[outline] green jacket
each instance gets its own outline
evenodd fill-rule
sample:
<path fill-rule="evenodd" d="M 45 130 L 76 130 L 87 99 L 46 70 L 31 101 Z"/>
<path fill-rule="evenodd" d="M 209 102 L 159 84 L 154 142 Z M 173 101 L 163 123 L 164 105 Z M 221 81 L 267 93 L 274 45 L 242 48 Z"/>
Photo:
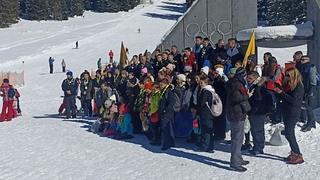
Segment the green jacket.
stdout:
<path fill-rule="evenodd" d="M 159 91 L 157 92 L 156 93 L 152 95 L 151 99 L 151 103 L 149 109 L 150 114 L 152 114 L 158 111 L 161 98 L 161 92 Z"/>

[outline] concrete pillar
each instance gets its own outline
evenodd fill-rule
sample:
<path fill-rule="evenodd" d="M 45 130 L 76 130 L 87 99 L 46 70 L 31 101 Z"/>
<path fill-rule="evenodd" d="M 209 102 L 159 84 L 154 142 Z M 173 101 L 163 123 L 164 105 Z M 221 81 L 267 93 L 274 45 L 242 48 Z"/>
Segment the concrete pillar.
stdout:
<path fill-rule="evenodd" d="M 313 23 L 314 29 L 314 35 L 313 40 L 310 40 L 308 44 L 308 54 L 311 59 L 312 63 L 314 63 L 317 67 L 319 72 L 320 70 L 320 0 L 308 0 L 307 3 L 307 19 Z M 318 88 L 318 95 L 317 93 L 318 107 L 320 104 L 320 88 Z"/>
<path fill-rule="evenodd" d="M 179 49 L 183 49 L 185 47 L 192 47 L 194 44 L 194 40 L 195 36 L 200 35 L 204 37 L 209 37 L 212 43 L 216 43 L 218 39 L 222 38 L 226 40 L 232 37 L 236 37 L 236 34 L 241 30 L 251 28 L 255 28 L 257 25 L 257 0 L 197 0 L 191 7 L 180 21 L 176 25 L 169 34 L 163 38 L 162 44 L 158 47 L 168 48 L 173 44 L 177 45 Z"/>

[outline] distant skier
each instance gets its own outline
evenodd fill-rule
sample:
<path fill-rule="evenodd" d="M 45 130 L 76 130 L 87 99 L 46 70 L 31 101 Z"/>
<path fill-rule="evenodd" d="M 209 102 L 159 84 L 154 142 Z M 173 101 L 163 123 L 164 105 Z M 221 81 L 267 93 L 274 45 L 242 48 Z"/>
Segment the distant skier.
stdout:
<path fill-rule="evenodd" d="M 141 33 L 141 29 L 139 27 L 137 31 L 139 35 Z"/>
<path fill-rule="evenodd" d="M 63 58 L 61 63 L 62 67 L 62 71 L 63 73 L 66 72 L 66 64 L 64 59 Z"/>
<path fill-rule="evenodd" d="M 101 63 L 102 59 L 100 57 L 97 62 L 97 65 L 98 69 L 101 69 L 102 65 Z"/>
<path fill-rule="evenodd" d="M 110 64 L 113 64 L 113 60 L 114 54 L 112 50 L 110 50 L 109 53 L 109 60 Z"/>
<path fill-rule="evenodd" d="M 49 61 L 50 74 L 53 74 L 53 70 L 54 60 L 55 62 L 54 58 L 50 57 L 49 60 Z"/>
<path fill-rule="evenodd" d="M 79 45 L 78 41 L 76 41 L 76 49 L 78 49 Z"/>

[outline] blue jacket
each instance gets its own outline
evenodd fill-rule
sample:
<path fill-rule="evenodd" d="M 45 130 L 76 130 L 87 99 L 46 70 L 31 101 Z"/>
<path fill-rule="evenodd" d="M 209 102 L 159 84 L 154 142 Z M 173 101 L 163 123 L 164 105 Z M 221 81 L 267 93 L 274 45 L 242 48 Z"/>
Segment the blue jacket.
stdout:
<path fill-rule="evenodd" d="M 55 60 L 54 59 L 50 57 L 49 60 L 49 65 L 53 65 L 53 64 Z"/>

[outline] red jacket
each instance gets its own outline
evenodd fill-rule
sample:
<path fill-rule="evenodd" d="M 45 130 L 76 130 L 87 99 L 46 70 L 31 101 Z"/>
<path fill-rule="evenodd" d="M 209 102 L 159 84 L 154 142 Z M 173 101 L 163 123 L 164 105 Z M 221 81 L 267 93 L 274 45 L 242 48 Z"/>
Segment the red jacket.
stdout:
<path fill-rule="evenodd" d="M 195 55 L 192 51 L 189 57 L 187 57 L 187 58 L 184 65 L 186 66 L 190 66 L 193 67 L 193 65 L 196 59 Z"/>
<path fill-rule="evenodd" d="M 114 54 L 111 50 L 109 53 L 109 57 L 113 58 L 112 57 L 114 56 Z"/>

